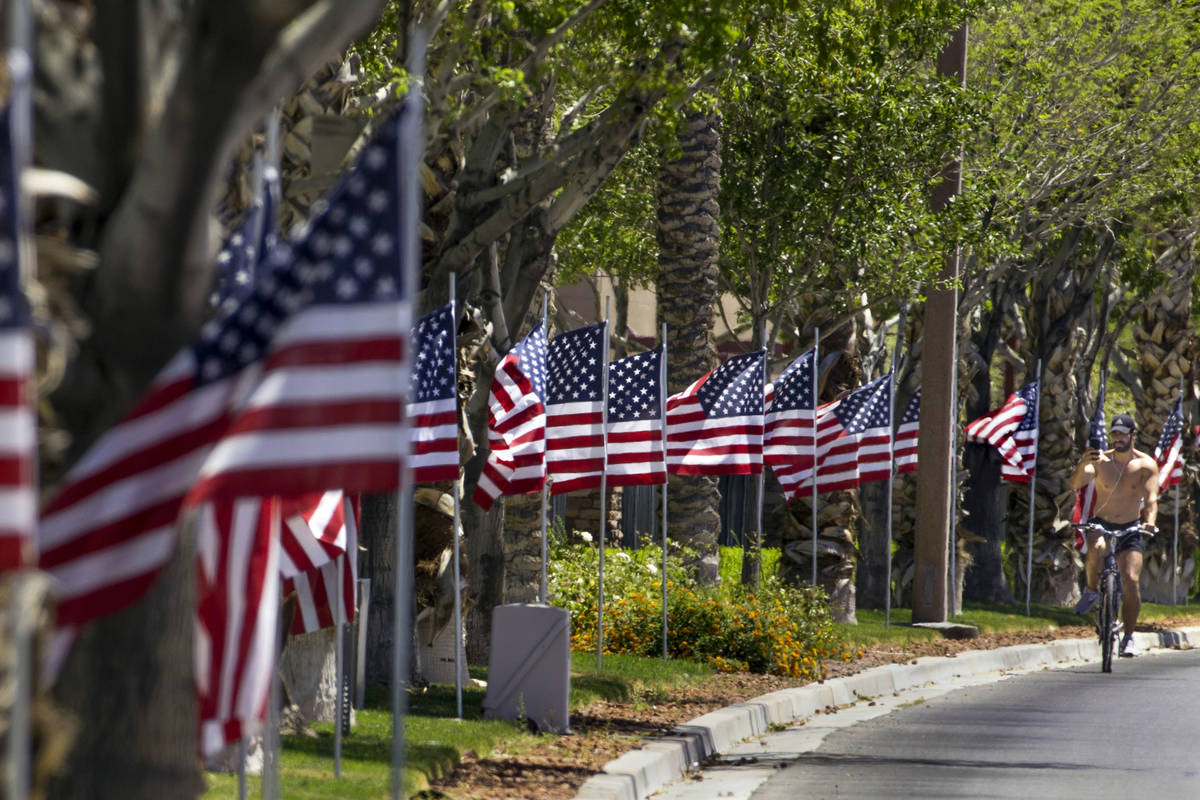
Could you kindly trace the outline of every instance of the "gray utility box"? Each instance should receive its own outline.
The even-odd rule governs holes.
[[[493,612],[487,692],[483,703],[484,717],[512,720],[529,719],[540,731],[561,733],[569,730],[570,646],[569,611],[541,604],[509,604],[496,607]]]

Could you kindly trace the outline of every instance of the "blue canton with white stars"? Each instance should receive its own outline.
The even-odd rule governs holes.
[[[28,307],[21,289],[18,242],[21,228],[17,190],[17,169],[13,147],[12,116],[7,105],[0,113],[0,328],[15,328],[27,324],[29,318]]]
[[[764,350],[731,357],[714,370],[699,388],[697,393],[699,401],[708,418],[762,415],[764,399]]]
[[[662,346],[651,351],[630,356],[612,362],[609,366],[609,390],[608,421],[613,422],[654,419],[662,416],[661,393]]]
[[[420,318],[415,329],[415,353],[414,398],[416,402],[424,402],[447,399],[454,397],[456,388],[454,317],[451,304]]]
[[[602,388],[601,375],[607,355],[604,351],[605,322],[558,334],[549,344],[548,365],[549,369],[547,403],[554,404],[573,402],[594,402],[602,399]]]
[[[547,376],[546,372],[547,356],[547,343],[544,324],[540,323],[509,352],[517,358],[522,373],[527,377],[531,384],[533,393],[545,405]]]
[[[794,362],[775,382],[775,391],[771,412],[779,412],[801,410],[811,410],[813,406],[813,366],[814,352],[810,350]]]
[[[251,291],[234,307],[206,326],[194,349],[199,384],[222,379],[236,373],[261,357],[284,319],[311,305],[343,305],[395,301],[400,298],[399,195],[399,118],[390,119],[360,155],[355,165],[328,196],[316,205],[320,210],[299,238],[273,249],[256,277]]]
[[[1023,431],[1036,430],[1038,427],[1037,412],[1038,392],[1038,382],[1035,381],[1021,388],[1017,393],[1026,404],[1027,410],[1024,416],[1015,431]]]
[[[272,166],[264,170],[262,194],[253,201],[242,222],[231,234],[218,254],[214,290],[210,300],[212,306],[218,308],[225,304],[235,303],[251,289],[258,266],[268,252],[281,244],[276,225],[276,194],[278,190],[278,171]]]
[[[921,389],[918,387],[907,407],[900,421],[901,426],[919,422],[920,410],[920,399]]]
[[[890,373],[867,384],[844,398],[834,409],[834,414],[848,435],[859,434],[868,429],[888,426],[891,418],[891,381]]]

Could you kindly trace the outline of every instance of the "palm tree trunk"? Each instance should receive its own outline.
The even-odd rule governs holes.
[[[720,232],[718,199],[721,162],[719,116],[711,113],[693,113],[688,115],[679,132],[680,157],[662,163],[659,170],[657,208],[660,276],[658,286],[658,320],[668,329],[668,393],[677,393],[710,370],[717,361],[712,333],[717,296],[718,262]],[[718,581],[719,496],[715,477],[670,476],[669,537],[697,552],[697,578],[705,584]]]
[[[1190,321],[1193,281],[1197,267],[1194,257],[1194,231],[1163,234],[1158,269],[1167,276],[1166,283],[1156,291],[1134,322],[1133,331],[1139,357],[1139,374],[1147,402],[1135,411],[1139,432],[1137,447],[1150,453],[1160,434],[1164,423],[1180,394],[1181,386],[1185,388],[1185,406],[1189,404],[1194,375],[1195,336]],[[1173,598],[1173,583],[1177,590],[1174,601],[1183,602],[1193,581],[1197,533],[1186,480],[1180,488],[1178,571],[1173,575],[1175,520],[1174,488],[1160,495],[1157,523],[1161,533],[1147,543],[1141,580],[1142,598],[1148,602],[1170,603]]]

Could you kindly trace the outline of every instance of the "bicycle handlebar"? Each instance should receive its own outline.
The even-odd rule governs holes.
[[[1140,523],[1137,527],[1133,527],[1120,531],[1113,531],[1096,523],[1088,522],[1083,523],[1072,523],[1073,528],[1081,532],[1087,530],[1092,530],[1111,535],[1118,538],[1137,532],[1141,533],[1146,536],[1152,537],[1158,533],[1158,526],[1147,526],[1147,523]]]

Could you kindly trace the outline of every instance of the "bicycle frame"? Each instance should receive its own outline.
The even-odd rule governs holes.
[[[1100,597],[1097,607],[1097,632],[1101,648],[1101,663],[1103,672],[1112,672],[1112,657],[1122,626],[1122,581],[1114,550],[1119,540],[1134,533],[1141,533],[1147,537],[1153,537],[1153,532],[1139,527],[1118,531],[1110,531],[1097,523],[1078,523],[1074,527],[1086,536],[1087,531],[1099,532],[1105,541],[1106,552],[1098,583]]]

